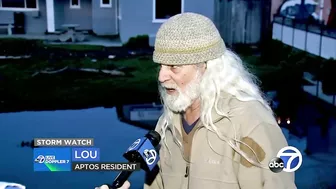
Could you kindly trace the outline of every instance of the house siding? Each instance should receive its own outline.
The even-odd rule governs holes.
[[[269,16],[271,9],[270,0],[234,0],[230,1],[216,1],[216,12],[215,23],[219,31],[227,46],[232,47],[236,44],[256,44],[261,43],[263,39],[267,39],[267,34],[269,29],[270,19],[266,19],[265,15]]]
[[[62,30],[66,29],[61,26],[64,24],[79,24],[78,30],[92,30],[92,0],[80,0],[80,8],[76,9],[70,8],[70,0],[54,0],[55,22],[55,29],[58,30]]]
[[[159,28],[162,23],[153,23],[153,0],[144,0],[140,1],[128,0],[119,0],[119,6],[120,10],[119,11],[119,23],[120,38],[122,43],[127,42],[129,38],[134,37],[138,35],[142,35],[146,34],[152,37],[154,37]],[[214,0],[184,0],[184,12],[193,12],[202,14],[208,17],[213,20],[214,16]]]
[[[92,0],[92,29],[95,34],[100,35],[117,35],[118,33],[117,16],[118,4],[117,0],[112,0],[112,7],[100,7],[100,0]]]
[[[4,10],[0,10],[0,15],[1,17],[1,12],[12,12],[14,15],[14,12],[20,12],[24,13],[25,17],[25,33],[36,34],[42,34],[47,31],[47,27],[46,8],[46,1],[44,0],[38,0],[38,4],[39,10],[35,11],[22,11]]]
[[[126,43],[130,38],[139,35],[148,34],[153,40],[158,29],[162,23],[157,23],[153,22],[153,0],[144,0],[140,1],[128,0],[112,0],[112,8],[100,8],[100,0],[80,0],[80,9],[74,9],[70,8],[70,0],[54,0],[55,26],[55,30],[65,30],[62,26],[64,24],[79,24],[78,30],[91,30],[98,35],[114,35],[119,34],[122,43]],[[27,34],[44,34],[47,30],[47,25],[46,0],[38,0],[39,7],[39,11],[25,11],[25,29]],[[193,12],[202,14],[214,20],[214,12],[215,0],[184,0],[184,12]]]

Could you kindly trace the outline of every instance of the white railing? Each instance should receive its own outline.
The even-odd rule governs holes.
[[[327,59],[332,58],[336,59],[336,29],[332,30],[333,29],[328,29],[322,25],[302,23],[302,22],[295,21],[291,19],[278,16],[275,16],[273,20],[273,27],[272,38],[281,41],[285,44],[305,51],[310,53]]]
[[[275,16],[273,20],[273,25],[272,38],[280,41],[285,44],[307,52],[321,57],[327,59],[331,58],[336,59],[336,29],[327,29],[324,25],[302,23],[291,19],[279,16]],[[303,86],[303,90],[308,93],[315,96],[320,99],[332,105],[336,106],[336,102],[335,95],[327,95],[323,93],[322,89],[322,85],[320,81],[316,81],[311,79],[312,77],[309,73],[305,73],[304,78],[312,83],[312,85]]]

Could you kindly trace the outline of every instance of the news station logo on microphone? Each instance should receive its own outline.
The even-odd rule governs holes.
[[[156,150],[152,149],[148,150],[150,149],[145,149],[143,153],[144,156],[147,164],[148,165],[150,166],[157,162],[157,154]]]
[[[127,150],[128,151],[134,150],[137,146],[142,145],[140,144],[144,141],[140,138],[136,140]]]
[[[145,137],[137,139],[127,150],[126,153],[133,151],[137,151],[146,163],[148,169],[151,171],[155,166],[159,160],[159,157],[155,148],[149,139]]]
[[[71,149],[69,148],[34,148],[34,154],[33,158],[34,166],[34,171],[52,171],[50,172],[59,171],[71,171]]]
[[[139,155],[141,156],[141,159],[135,161],[140,161],[145,163],[141,164],[143,169],[147,171],[152,171],[158,162],[160,158],[154,146],[158,144],[155,143],[159,143],[160,139],[153,139],[159,136],[153,136],[154,131],[152,131],[152,133],[145,136],[146,137],[139,138],[133,142],[133,143],[126,151],[124,155],[124,157],[130,161],[134,161],[133,157],[135,157]],[[155,144],[152,143],[154,142]]]
[[[130,146],[122,156],[130,162],[135,162],[139,164],[141,169],[142,169],[147,172],[151,171],[155,168],[157,168],[156,166],[160,158],[156,150],[156,147],[159,147],[159,144],[161,140],[161,137],[159,133],[153,130],[150,130],[145,136],[134,141],[131,146]],[[132,171],[121,171],[115,179],[112,184],[109,188],[119,188],[122,186],[132,173]]]
[[[296,148],[291,146],[288,146],[283,148],[277,153],[277,157],[273,158],[269,163],[269,167],[272,172],[277,173],[281,172],[282,171],[289,172],[293,172],[297,170],[301,167],[302,163],[302,155],[300,151]]]

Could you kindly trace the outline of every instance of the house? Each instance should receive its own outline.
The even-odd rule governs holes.
[[[272,0],[272,13],[271,15],[273,23],[272,32],[272,38],[280,41],[287,45],[294,47],[320,57],[327,59],[331,58],[336,59],[336,15],[335,17],[336,9],[336,0],[284,0],[286,1],[278,0]]]
[[[325,25],[336,29],[336,0],[272,0],[272,4],[271,19],[273,20],[274,15],[281,15],[290,18],[301,18],[306,19],[311,16]],[[302,2],[304,6],[300,6]]]
[[[210,18],[214,18],[214,4],[215,0],[147,0],[14,0],[0,0],[0,25],[11,23],[14,24],[14,28],[18,28],[16,23],[20,23],[22,29],[17,31],[24,31],[25,34],[33,34],[42,35],[59,31],[65,28],[61,25],[68,24],[74,24],[78,25],[77,30],[91,31],[97,35],[117,35],[123,43],[127,42],[130,37],[146,34],[150,36],[152,42],[160,25],[168,18],[173,15],[183,12],[195,12],[200,13]]]
[[[216,0],[215,5],[215,23],[225,41],[227,46],[233,46],[236,44],[243,44],[256,45],[262,43],[263,40],[266,40],[270,37],[269,34],[271,30],[271,20],[266,18],[270,15],[271,9],[271,0]]]

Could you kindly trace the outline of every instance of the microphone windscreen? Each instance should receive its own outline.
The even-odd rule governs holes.
[[[146,137],[150,140],[153,146],[155,147],[160,143],[161,139],[161,137],[159,133],[153,130],[149,131],[145,136]]]

